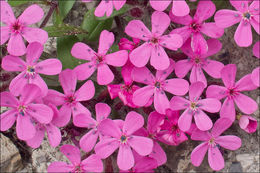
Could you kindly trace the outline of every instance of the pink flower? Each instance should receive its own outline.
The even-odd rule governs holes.
[[[193,52],[191,48],[191,41],[189,38],[184,44],[181,49],[188,57],[188,59],[186,60],[181,60],[176,63],[175,68],[175,72],[177,77],[181,78],[185,77],[187,73],[191,70],[190,78],[190,82],[193,83],[199,81],[203,82],[206,88],[207,84],[207,81],[205,76],[204,75],[203,70],[205,70],[211,77],[215,78],[219,78],[221,77],[220,72],[224,65],[220,62],[208,59],[208,57],[209,57],[215,54],[221,50],[222,46],[222,44],[216,39],[211,39],[207,40],[208,50],[208,52],[204,54],[201,54],[201,52]]]
[[[260,58],[260,41],[259,41],[257,42],[256,42],[253,48],[253,53],[255,57]]]
[[[198,166],[201,164],[206,153],[208,150],[208,160],[210,167],[214,170],[218,171],[224,168],[224,159],[219,149],[221,147],[231,150],[237,150],[241,145],[241,140],[239,137],[230,135],[222,136],[220,136],[223,132],[231,126],[232,122],[227,118],[219,118],[215,123],[211,131],[212,132],[196,130],[192,133],[191,139],[193,140],[204,141],[203,143],[199,145],[192,151],[191,156],[191,161],[194,166]]]
[[[47,96],[44,99],[44,101],[52,104],[56,106],[58,106],[62,105],[59,111],[59,122],[60,126],[64,126],[65,125],[70,121],[71,115],[72,113],[74,119],[75,115],[82,113],[87,114],[90,118],[91,114],[88,109],[81,104],[80,101],[90,100],[94,95],[95,93],[95,88],[93,83],[90,79],[82,85],[77,91],[75,91],[77,83],[77,80],[76,75],[73,70],[67,69],[63,71],[62,71],[59,76],[59,80],[63,89],[64,93],[64,94],[61,93],[55,90],[53,90],[49,89]]]
[[[149,114],[147,124],[147,130],[144,128],[142,128],[135,132],[134,134],[151,138],[153,141],[153,148],[151,154],[149,154],[149,157],[154,158],[157,162],[157,166],[160,166],[166,163],[167,159],[166,153],[164,151],[158,142],[158,140],[160,140],[159,136],[161,128],[160,126],[164,123],[164,120],[165,116],[155,111],[154,111]]]
[[[37,62],[41,55],[43,51],[43,47],[40,43],[36,42],[33,42],[28,45],[26,52],[26,62],[25,62],[20,58],[16,56],[9,55],[5,56],[2,60],[2,68],[7,71],[17,71],[22,72],[12,80],[9,87],[10,92],[14,95],[17,96],[23,91],[23,87],[28,83],[31,83],[37,85],[41,90],[42,96],[46,96],[47,92],[48,92],[48,88],[45,82],[40,76],[39,74],[50,75],[55,75],[60,73],[62,68],[62,66],[61,62],[57,59],[49,59],[41,61],[38,64]]]
[[[100,123],[99,128],[100,132],[105,136],[100,142],[96,144],[95,149],[96,154],[102,158],[106,158],[112,154],[119,147],[119,151],[117,157],[117,164],[120,170],[127,170],[133,167],[135,162],[131,148],[135,150],[139,155],[144,156],[150,154],[152,151],[153,145],[153,141],[150,139],[145,137],[133,135],[133,133],[142,127],[144,123],[143,117],[139,114],[133,111],[127,114],[125,121],[122,126],[110,119],[105,119]]]
[[[250,116],[246,115],[238,115],[239,124],[240,128],[247,132],[248,133],[254,133],[256,131],[257,127],[257,120],[254,118]]]
[[[257,88],[253,83],[251,79],[251,74],[246,75],[237,82],[235,84],[236,70],[236,65],[234,64],[227,64],[221,71],[221,77],[225,87],[216,85],[212,85],[207,88],[206,94],[208,98],[216,98],[220,100],[221,99],[226,97],[220,111],[220,117],[228,117],[233,122],[235,119],[235,109],[234,102],[235,102],[237,106],[243,113],[247,114],[251,114],[255,111],[257,110],[258,106],[256,102],[254,100],[247,96],[240,93],[242,91],[248,91],[253,90]]]
[[[0,34],[1,38],[0,45],[4,44],[9,38],[7,49],[10,54],[16,56],[20,56],[25,54],[26,50],[25,43],[24,45],[23,38],[29,42],[29,43],[34,42],[39,42],[43,44],[47,41],[48,37],[48,36],[47,32],[41,29],[29,27],[27,26],[36,23],[40,21],[44,15],[44,13],[40,6],[36,5],[35,4],[30,6],[16,19],[10,6],[6,1],[2,1],[0,2],[0,6],[1,16],[0,21],[4,23],[7,26],[1,26],[0,29]]]
[[[217,26],[222,28],[226,28],[240,22],[240,23],[235,33],[234,38],[238,46],[243,47],[247,47],[251,45],[252,43],[252,37],[251,24],[255,30],[258,34],[260,33],[259,28],[260,23],[259,22],[259,1],[255,0],[248,6],[249,1],[244,1],[230,0],[231,5],[237,10],[237,11],[226,9],[217,11],[214,18]]]
[[[190,10],[188,4],[184,1],[186,0],[150,0],[150,4],[152,7],[154,9],[158,11],[163,11],[168,7],[171,2],[172,2],[172,8],[171,12],[176,16],[185,16],[189,14]]]
[[[188,139],[184,132],[180,129],[178,125],[179,115],[179,111],[173,111],[169,109],[167,109],[166,112],[167,120],[165,120],[163,124],[161,126],[161,131],[160,131],[158,136],[160,141],[165,143],[169,145],[174,145],[176,146],[185,141],[188,140]]]
[[[102,172],[103,170],[103,164],[101,160],[97,155],[93,154],[91,155],[87,158],[81,161],[81,158],[80,151],[77,147],[70,145],[63,145],[60,149],[61,152],[70,160],[71,164],[68,164],[65,162],[56,161],[58,162],[52,162],[48,167],[47,171],[50,172],[81,172],[85,173],[90,172]]]
[[[214,13],[216,9],[215,4],[211,1],[199,1],[196,12],[193,19],[190,15],[189,15],[182,17],[174,16],[170,11],[170,17],[173,22],[184,25],[186,26],[179,28],[175,29],[170,33],[173,34],[180,34],[182,37],[184,42],[189,38],[191,38],[191,47],[194,52],[198,51],[202,54],[203,54],[207,53],[208,49],[207,43],[202,34],[200,33],[202,33],[212,38],[218,38],[222,36],[225,30],[216,26],[216,23],[212,22],[207,22],[209,23],[203,22],[205,21],[211,17]]]
[[[18,138],[22,140],[26,140],[30,139],[34,137],[36,133],[35,124],[34,126],[33,119],[34,119],[43,124],[47,124],[51,122],[53,115],[52,109],[47,106],[43,104],[34,104],[35,100],[40,97],[40,88],[33,84],[26,84],[22,90],[21,96],[20,96],[19,100],[13,96],[10,92],[4,92],[0,93],[1,101],[1,106],[8,107],[11,109],[1,114],[1,131],[5,131],[9,129],[14,123],[16,120],[16,131]]]
[[[212,126],[212,122],[210,118],[203,112],[206,111],[211,113],[215,113],[219,111],[221,107],[221,102],[218,100],[213,98],[201,99],[200,98],[205,86],[202,82],[196,82],[191,84],[189,91],[189,101],[184,98],[178,96],[174,96],[170,101],[172,110],[181,110],[185,109],[185,110],[181,115],[178,121],[178,125],[181,130],[183,131],[187,131],[190,129],[192,121],[192,117],[194,117],[195,123],[198,128],[203,131],[208,130],[213,127]]]
[[[168,15],[163,12],[155,11],[152,15],[151,19],[152,23],[152,32],[150,32],[146,26],[139,20],[133,20],[129,22],[125,29],[126,34],[134,38],[138,38],[146,42],[135,49],[130,53],[129,57],[131,62],[137,67],[144,67],[148,62],[151,56],[151,60],[150,62],[153,67],[158,70],[164,70],[168,68],[170,64],[169,58],[165,51],[163,47],[165,47],[172,50],[176,50],[182,46],[182,40],[181,36],[176,34],[162,35],[168,27],[170,23],[170,19]]]
[[[134,81],[148,85],[135,91],[133,95],[133,101],[135,105],[139,106],[143,106],[148,103],[148,102],[153,95],[154,97],[154,106],[156,111],[161,114],[165,114],[165,110],[170,107],[169,101],[165,93],[165,91],[172,93],[170,94],[180,95],[184,95],[188,92],[189,84],[186,80],[182,79],[174,78],[166,80],[167,77],[173,72],[174,68],[174,62],[172,59],[170,65],[168,69],[159,71],[159,69],[156,73],[156,78],[146,67],[140,68],[134,68],[132,72],[132,76]]]
[[[258,67],[254,69],[251,75],[251,79],[254,85],[258,87],[260,86],[260,67]]]
[[[102,103],[98,103],[95,105],[96,115],[96,120],[93,119],[93,118],[86,114],[79,114],[74,117],[74,124],[79,127],[86,127],[90,129],[92,129],[80,139],[80,148],[86,152],[90,152],[93,148],[95,145],[97,141],[97,139],[101,134],[98,129],[100,123],[110,115],[111,109],[107,104]]]
[[[107,18],[108,17],[112,14],[113,10],[113,6],[116,10],[120,10],[123,7],[126,2],[126,0],[102,0],[98,6],[97,6],[94,14],[96,15],[94,16],[100,17],[104,16],[106,14]],[[93,0],[91,0],[81,0],[84,2],[89,2]]]
[[[129,40],[125,38],[121,38],[119,43],[118,43],[120,51],[121,50],[128,50],[132,51],[133,50],[139,45],[140,41],[140,39],[133,38],[133,41],[129,41]]]
[[[124,65],[127,61],[128,57],[128,53],[126,50],[122,50],[109,54],[107,54],[107,52],[112,45],[114,41],[114,36],[112,32],[109,32],[105,30],[104,29],[101,33],[99,43],[98,53],[94,52],[89,46],[81,42],[77,43],[72,47],[71,54],[78,59],[83,59],[89,61],[89,62],[82,64],[77,66],[74,70],[76,72],[78,80],[84,80],[91,76],[97,68],[97,81],[99,85],[106,85],[112,82],[114,78],[114,75],[108,66],[109,65],[115,66],[116,67],[120,67]]]

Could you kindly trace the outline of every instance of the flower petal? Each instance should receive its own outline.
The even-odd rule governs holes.
[[[10,92],[15,96],[19,96],[22,92],[25,85],[28,84],[28,79],[25,77],[26,73],[27,72],[22,72],[14,78],[10,83],[9,88]]]
[[[227,88],[220,86],[216,85],[212,85],[208,87],[206,92],[207,98],[215,98],[219,100],[220,100],[228,95],[225,93],[227,92]]]
[[[15,56],[10,55],[6,55],[8,56],[3,57],[2,62],[2,68],[7,71],[24,71],[26,69],[26,65],[24,61],[20,58]]]
[[[241,47],[247,47],[251,45],[252,43],[252,35],[251,26],[249,22],[242,20],[236,30],[234,37],[236,44]]]
[[[86,114],[82,113],[78,114],[73,117],[73,122],[75,126],[80,127],[93,128],[95,127],[97,122],[90,116]]]
[[[134,165],[134,159],[132,151],[129,145],[120,145],[118,154],[117,159],[117,164],[120,170],[127,170],[133,167]]]
[[[218,100],[214,98],[206,98],[208,99],[203,99],[198,101],[198,104],[199,108],[208,112],[213,113],[219,112],[219,111],[221,107],[221,102]]]
[[[154,106],[156,111],[161,114],[165,114],[166,109],[170,108],[170,104],[168,99],[164,91],[162,90],[158,90],[154,92]]]
[[[144,67],[140,68],[133,68],[132,72],[132,76],[133,80],[139,83],[147,84],[151,84],[155,81],[155,77],[154,76],[147,67]]]
[[[51,108],[45,105],[41,104],[29,104],[26,110],[27,113],[38,121],[43,124],[47,124],[51,122],[53,116],[53,112]]]
[[[228,136],[221,136],[217,137],[215,141],[216,141],[216,143],[220,145],[220,146],[230,150],[236,150],[241,147],[241,139],[239,137],[231,135],[226,135]]]
[[[191,69],[193,65],[191,61],[189,60],[181,60],[177,62],[176,61],[175,68],[175,72],[176,76],[180,78],[184,78]]]
[[[181,115],[178,121],[178,125],[181,130],[184,131],[184,132],[189,130],[191,125],[193,115],[192,117],[192,113],[190,109],[189,108],[185,110]]]
[[[101,159],[95,154],[90,155],[87,159],[85,159],[81,162],[84,170],[87,172],[103,172],[103,163]]]
[[[83,113],[89,116],[91,116],[91,114],[89,110],[79,102],[77,102],[72,108],[71,106],[73,118],[78,114]]]
[[[208,160],[210,167],[214,170],[218,171],[224,168],[224,164],[225,165],[223,157],[221,153],[218,148],[219,147],[209,147],[208,154]]]
[[[95,149],[94,149],[96,154],[103,159],[107,158],[108,157],[119,147],[119,143],[118,139],[112,138],[104,138],[96,144]]]
[[[125,33],[130,36],[134,38],[136,38],[146,41],[148,41],[151,35],[151,33],[147,27],[146,27],[142,21],[138,20],[131,20],[125,28]],[[145,50],[144,48],[143,50]]]
[[[135,162],[134,170],[137,172],[153,172],[153,169],[156,169],[158,165],[157,160],[156,162],[155,158],[147,157],[142,157],[142,159],[141,157],[139,161],[138,159],[138,163],[135,159],[136,164]]]
[[[220,62],[212,60],[207,60],[206,64],[203,66],[202,67],[211,77],[216,78],[221,78],[221,73],[220,73],[222,69],[224,66],[225,65]]]
[[[97,6],[94,14],[96,15],[94,16],[100,17],[104,16],[105,12],[107,17],[108,17],[112,14],[113,10],[113,5],[112,1],[110,1],[102,0],[98,6]]]
[[[30,43],[34,42],[38,42],[42,44],[45,44],[48,38],[48,34],[45,30],[37,28],[27,27],[26,26],[23,30],[22,35],[25,39],[26,40]]]
[[[198,128],[203,131],[204,131],[208,130],[212,128],[213,124],[211,120],[208,116],[209,115],[205,114],[202,110],[197,110],[194,116],[195,123]]]
[[[243,113],[250,114],[254,113],[258,108],[258,104],[251,98],[245,95],[240,93],[241,94],[238,94],[235,98],[234,96],[234,100],[237,106]]]
[[[254,69],[251,75],[251,79],[254,85],[256,85],[258,88],[260,85],[260,79],[259,81],[260,77],[259,74],[260,76],[260,67],[258,67]]]
[[[80,140],[80,148],[86,152],[87,152],[91,151],[94,147],[97,141],[98,135],[98,134],[97,130],[93,130],[95,129],[91,130],[83,136],[82,137]]]
[[[247,74],[249,75],[246,75],[243,77],[237,82],[236,82],[235,86],[237,90],[242,91],[248,91],[257,89],[257,86],[255,85],[254,84],[251,77],[251,74]],[[259,77],[258,80],[259,82]]]
[[[104,120],[99,124],[98,129],[102,135],[106,136],[110,136],[115,138],[119,138],[121,136],[121,132],[119,127],[114,123],[116,122],[112,122],[114,121],[110,119],[106,119]]]
[[[254,56],[257,56],[255,57],[260,58],[260,41],[259,41],[257,42],[256,42],[253,48],[253,52]]]
[[[135,49],[129,54],[129,58],[132,64],[137,67],[144,67],[148,62],[151,56],[153,50],[152,46],[148,43],[145,43]]]
[[[153,148],[153,142],[150,138],[139,136],[131,136],[128,140],[128,142],[131,147],[132,148],[139,154],[142,156],[145,156],[151,153]]]
[[[220,117],[224,117],[228,118],[233,122],[235,119],[235,110],[234,101],[232,99],[226,98],[223,104],[222,103],[222,107],[220,111]]]
[[[186,80],[182,79],[175,78],[167,80],[166,80],[163,87],[164,90],[169,92],[175,95],[184,95],[188,92],[189,88],[189,84]]]
[[[200,31],[206,35],[212,38],[217,38],[221,37],[224,33],[224,29],[223,28],[219,28],[216,24],[217,23],[210,22],[208,23],[206,23],[202,24]]]
[[[211,133],[213,137],[217,137],[219,136],[225,131],[232,125],[232,121],[231,120],[227,118],[222,118],[222,117],[218,119],[215,123],[211,131]]]
[[[96,69],[96,64],[95,66],[93,62],[89,62],[87,63],[86,63],[76,66],[73,71],[76,73],[78,81],[79,80],[85,80],[91,76],[95,71]]]
[[[73,165],[78,165],[81,161],[80,151],[79,148],[76,147],[72,145],[64,144],[66,145],[64,145],[60,147],[60,151],[68,158]]]
[[[80,42],[78,42],[74,44],[71,50],[71,52],[72,56],[78,59],[81,59],[90,61],[92,57],[96,56],[95,55],[95,51],[92,50],[89,46],[84,43]]]
[[[217,26],[222,28],[226,28],[231,26],[241,21],[242,17],[240,13],[237,11],[235,11],[227,9],[222,9],[218,11],[217,11],[214,17],[214,19],[216,23]]]
[[[71,70],[69,69],[67,69],[63,71],[59,74],[59,80],[63,89],[63,90],[66,95],[74,93],[76,88],[77,80],[76,74]]]
[[[159,166],[165,164],[167,160],[167,157],[165,152],[160,145],[156,142],[154,142],[153,149],[152,153],[148,156],[155,159],[156,159],[158,167]]]
[[[17,98],[13,96],[10,92],[5,91],[0,93],[0,99],[1,97],[0,101],[1,101],[0,103],[1,107],[9,107],[16,108],[18,105],[19,104]]]
[[[130,135],[134,133],[136,131],[142,127],[143,127],[144,123],[144,118],[140,114],[133,111],[129,112],[126,116],[123,128],[123,132],[127,134],[125,135]]]
[[[74,95],[77,101],[81,101],[90,100],[92,97],[93,99],[93,97],[95,93],[95,88],[93,82],[90,80],[86,81],[75,93],[75,95]]]
[[[116,67],[120,67],[124,65],[125,65],[126,61],[127,63],[128,57],[128,52],[125,50],[121,50],[107,55],[106,54],[105,59],[107,63],[108,64]]]
[[[23,13],[19,16],[18,20],[22,23],[26,25],[30,25],[36,23],[40,21],[44,15],[44,12],[41,7],[35,4],[32,5],[25,9]]]
[[[194,149],[193,150],[191,154],[191,161],[193,165],[197,167],[200,166],[203,160],[208,149],[209,148],[207,143],[205,142],[199,145]]]
[[[201,95],[203,91],[205,86],[204,85],[203,83],[198,81],[198,82],[193,83],[190,85],[189,92],[189,99],[192,101],[194,101],[198,100]]]
[[[38,86],[40,88],[41,92],[41,96],[43,97],[47,95],[48,91],[48,87],[44,80],[43,80],[39,74],[37,74],[33,77],[35,78],[29,78],[29,82],[30,84],[34,84]]]
[[[28,104],[34,101],[38,98],[40,97],[40,89],[37,85],[31,84],[27,84],[23,89],[23,93],[22,91],[20,101],[25,104]]]
[[[170,61],[168,56],[165,51],[163,47],[159,46],[154,48],[153,47],[151,54],[151,59],[150,64],[157,70],[166,70],[170,65]]]
[[[126,0],[123,0],[119,1],[113,1],[113,4],[116,10],[119,10],[123,7],[126,2]]]
[[[209,132],[207,131],[202,131],[197,128],[194,130],[193,131],[191,135],[191,139],[193,140],[200,141],[206,141],[210,140],[211,136]]]
[[[177,16],[185,16],[189,14],[190,10],[188,4],[184,1],[186,0],[173,0],[172,3],[172,13]]]
[[[196,12],[194,16],[194,19],[198,21],[198,22],[202,22],[206,20],[211,17],[215,13],[216,9],[215,4],[211,1],[199,1],[198,5],[197,6]]]
[[[185,109],[189,107],[190,101],[189,101],[182,97],[178,96],[173,96],[171,100],[170,101],[170,108],[173,110],[181,110]]]
[[[191,40],[191,47],[194,53],[195,52],[201,54],[206,54],[208,50],[208,46],[206,41],[202,35],[201,33],[196,33],[192,35]]]
[[[7,49],[9,54],[13,55],[14,56],[21,56],[25,54],[26,53],[26,49],[22,36],[19,34],[13,34],[12,36],[11,34],[8,44]]]
[[[28,65],[35,65],[38,60],[42,54],[43,53],[43,49],[44,49],[43,45],[38,42],[32,42],[34,43],[29,43],[28,47],[27,45],[26,54],[26,61]]]
[[[177,34],[168,34],[170,35],[165,35],[161,37],[160,38],[160,45],[167,48],[171,50],[176,50],[182,46],[183,44],[183,39],[181,35]]]
[[[156,73],[156,79],[160,81],[163,81],[164,80],[173,72],[175,63],[174,61],[170,59],[170,66],[165,70],[157,70]]]
[[[62,125],[63,126],[64,126],[69,123],[69,122],[71,118],[71,114],[72,110],[71,109],[68,105],[64,104],[64,106],[63,104],[59,111],[60,119],[59,117],[60,122]]]
[[[49,165],[47,169],[48,173],[51,172],[55,172],[53,173],[58,172],[69,172],[73,170],[74,169],[72,165],[69,165],[65,162],[56,161],[54,162],[53,162]]]
[[[172,13],[172,11],[170,11],[169,14],[169,16],[172,22],[179,24],[185,25],[189,25],[192,21],[192,17],[189,15],[181,16],[177,16]]]
[[[1,26],[0,29],[0,45],[4,44],[10,37],[10,30],[8,26]]]
[[[154,92],[154,87],[152,86],[148,86],[150,85],[146,86],[135,91],[133,95],[133,103],[138,106],[142,106],[146,105],[152,96],[153,96]]]
[[[112,45],[113,45],[114,41],[114,35],[113,33],[106,30],[103,30],[100,35],[99,43],[98,52],[100,54],[105,55]],[[101,4],[103,2],[102,0]],[[113,10],[113,7],[112,8]]]
[[[182,36],[183,42],[184,44],[190,36],[191,36],[192,32],[189,27],[190,26],[183,26],[185,27],[177,28],[175,29],[170,32],[170,34],[178,34]]]
[[[99,123],[100,122],[108,117],[111,112],[111,110],[110,106],[104,103],[97,103],[95,106],[96,115],[96,119]]]
[[[0,13],[1,11],[0,16],[1,16],[0,21],[6,24],[10,24],[13,23],[16,19],[14,15],[13,11],[10,5],[5,1],[1,1],[0,4]]]
[[[61,60],[55,59],[49,59],[42,61],[37,64],[36,67],[36,72],[39,73],[47,75],[56,75],[60,73],[62,69],[62,65],[60,61]]]
[[[51,123],[46,125],[48,138],[49,142],[52,147],[56,147],[60,144],[61,140],[61,133],[59,129],[60,128],[58,128],[52,124]]]
[[[147,125],[147,129],[149,133],[157,133],[158,130],[160,126],[163,122],[165,117],[164,115],[157,113],[159,112],[154,111],[150,113],[148,119]]]
[[[47,94],[43,99],[45,103],[50,103],[56,106],[59,106],[65,103],[65,98],[64,94],[61,93],[55,90],[49,89]]]
[[[17,114],[19,117],[17,110],[13,109],[12,109],[10,110],[9,110],[5,112],[0,115],[0,121],[1,119],[0,124],[1,122],[0,126],[0,130],[2,131],[5,131],[12,127],[12,126],[14,123],[16,119]]]
[[[152,33],[154,33],[158,35],[159,36],[161,36],[163,34],[170,24],[170,19],[168,15],[163,12],[157,11],[153,12],[153,13],[151,17],[152,29]]]
[[[28,140],[34,137],[36,133],[36,130],[31,119],[27,114],[22,115],[18,114],[20,115],[17,115],[16,128],[17,137],[22,140]]]
[[[28,140],[26,140],[27,145],[28,145],[33,148],[37,148],[40,147],[41,144],[44,138],[45,132],[45,128],[40,125],[38,126],[36,126],[36,133],[34,137]]]
[[[149,1],[152,8],[158,11],[163,11],[168,7],[171,2],[171,0],[167,0],[159,1],[155,0],[157,1],[151,0]]]
[[[248,1],[244,1],[240,0],[241,1],[234,0],[230,0],[230,4],[237,10],[241,12],[246,12],[244,11],[248,9]]]
[[[226,65],[226,66],[222,68],[221,73],[221,77],[224,84],[227,88],[232,87],[234,86],[235,82],[236,73],[237,69],[235,64],[230,64]]]
[[[110,69],[107,64],[100,64],[97,69],[97,81],[99,85],[106,85],[112,82],[114,78],[114,74],[113,73]]]

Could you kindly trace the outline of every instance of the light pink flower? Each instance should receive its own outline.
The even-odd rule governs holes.
[[[229,0],[231,4],[237,11],[226,9],[217,11],[214,18],[217,26],[222,28],[226,28],[240,22],[240,23],[235,33],[234,38],[238,46],[243,47],[247,47],[251,45],[252,43],[252,37],[251,24],[255,30],[258,34],[260,33],[259,28],[260,23],[259,22],[259,9],[260,3],[259,5],[259,0],[254,0],[248,7],[248,1]]]
[[[133,135],[133,133],[139,129],[143,126],[144,122],[143,116],[133,111],[127,114],[126,118],[124,123],[120,126],[111,119],[106,119],[101,122],[99,126],[100,132],[105,136],[100,142],[96,144],[95,149],[96,154],[102,158],[106,158],[112,154],[119,147],[119,151],[117,157],[117,164],[120,170],[127,170],[133,167],[135,162],[132,150],[133,148],[139,155],[146,156],[152,152],[153,145],[153,141],[150,139],[145,137]]]
[[[13,96],[10,92],[4,92],[0,93],[1,101],[1,106],[8,107],[11,109],[1,114],[1,131],[5,131],[9,129],[14,123],[16,120],[16,131],[18,138],[22,140],[26,140],[30,139],[34,137],[36,133],[35,125],[33,122],[33,118],[37,120],[39,123],[46,124],[50,123],[53,117],[53,113],[52,109],[47,106],[43,104],[34,104],[34,101],[40,97],[41,97],[40,92],[40,88],[33,84],[26,84],[22,90],[21,96],[20,96],[19,100]]]
[[[258,88],[260,85],[260,67],[258,67],[254,69],[251,75],[251,77],[253,84],[257,86]]]
[[[207,53],[208,49],[207,43],[202,34],[200,33],[202,33],[212,38],[218,38],[222,36],[225,30],[216,26],[216,23],[212,22],[210,22],[206,23],[205,21],[211,17],[214,13],[216,9],[215,4],[211,1],[199,1],[196,12],[193,19],[190,15],[189,15],[182,17],[174,16],[170,11],[170,17],[173,22],[184,25],[186,26],[179,28],[175,29],[170,33],[173,34],[180,34],[182,37],[184,42],[189,38],[191,38],[191,47],[193,51],[198,51],[202,53],[200,54],[204,54]]]
[[[146,67],[138,68],[134,68],[132,72],[132,76],[134,81],[148,85],[135,91],[133,95],[133,101],[135,105],[139,106],[143,106],[148,103],[148,102],[153,95],[154,97],[154,105],[155,109],[158,113],[165,114],[165,110],[170,107],[169,101],[165,93],[165,91],[172,93],[170,94],[180,95],[184,95],[188,92],[189,84],[186,80],[182,79],[174,78],[166,80],[167,77],[173,72],[174,68],[174,62],[172,59],[170,65],[166,70],[157,71],[155,78],[154,76]]]
[[[164,123],[164,121],[165,115],[159,114],[158,112],[154,111],[149,114],[147,124],[147,128],[142,128],[135,132],[134,134],[151,138],[153,141],[153,148],[151,154],[149,154],[149,157],[154,158],[157,162],[157,166],[160,166],[166,163],[167,159],[166,153],[164,151],[158,142],[160,140],[159,136],[161,128],[160,126]],[[163,140],[162,142],[164,142]]]
[[[108,17],[112,14],[113,10],[113,6],[116,10],[120,10],[123,7],[126,2],[126,0],[102,0],[98,6],[97,6],[94,14],[96,15],[94,16],[100,17],[104,16],[106,14],[107,18]],[[93,0],[91,0],[81,0],[84,2],[89,2]]]
[[[34,42],[39,42],[43,44],[47,41],[48,37],[48,36],[47,32],[41,29],[37,28],[27,27],[30,25],[36,23],[40,21],[44,15],[44,13],[41,7],[37,5],[32,5],[25,9],[25,11],[16,19],[10,6],[6,1],[1,1],[0,4],[0,9],[1,13],[0,21],[4,23],[6,25],[0,27],[0,45],[4,44],[9,38],[7,49],[10,54],[16,56],[20,56],[25,54],[26,50],[25,44],[24,43],[23,38],[29,42],[29,43]]]
[[[47,172],[76,172],[74,173],[80,172],[84,173],[91,172],[102,172],[103,170],[103,165],[102,161],[97,155],[93,154],[91,155],[87,158],[81,161],[81,158],[80,151],[77,147],[70,145],[63,145],[60,149],[61,152],[70,160],[71,164],[67,164],[66,162],[59,162],[61,161],[52,162],[48,167]]]
[[[158,11],[163,11],[168,7],[171,2],[172,2],[172,7],[171,12],[176,16],[185,16],[189,14],[190,10],[188,4],[184,1],[186,0],[150,0],[150,4],[152,7],[154,9]]]
[[[153,67],[158,70],[164,70],[168,68],[170,64],[169,58],[165,51],[163,47],[165,47],[171,50],[176,50],[181,47],[183,43],[182,39],[180,35],[176,34],[162,35],[168,27],[170,23],[170,19],[168,15],[163,12],[155,11],[152,15],[151,19],[152,27],[152,32],[150,32],[148,28],[144,25],[142,21],[138,20],[133,20],[129,22],[125,29],[126,34],[134,38],[138,38],[146,42],[145,43],[133,50],[129,55],[130,61],[137,67],[144,67],[148,62],[151,57],[150,63]]]
[[[206,153],[208,150],[208,160],[210,167],[214,170],[218,171],[224,168],[225,162],[224,164],[224,159],[219,149],[221,147],[231,150],[237,150],[241,145],[241,140],[239,137],[231,135],[221,136],[220,135],[227,129],[232,125],[232,121],[231,121],[227,118],[219,118],[215,123],[211,131],[212,132],[196,130],[192,133],[191,138],[192,140],[205,141],[199,145],[192,151],[191,156],[191,161],[194,166],[198,166],[201,164]]]
[[[74,117],[74,122],[75,126],[81,127],[85,127],[91,129],[90,131],[83,136],[82,137],[80,140],[80,148],[86,152],[90,152],[94,147],[96,143],[99,136],[101,135],[98,128],[100,123],[110,115],[111,109],[107,104],[102,103],[98,103],[95,105],[96,115],[96,120],[93,119],[93,118],[86,114],[79,114]]]
[[[184,132],[179,128],[178,124],[179,116],[180,116],[179,111],[173,111],[169,109],[167,109],[166,112],[166,116],[167,118],[161,126],[161,129],[158,135],[158,139],[162,142],[163,142],[169,145],[173,145],[176,146],[185,141],[188,140],[188,139]]]
[[[247,132],[248,133],[254,133],[256,131],[257,127],[257,120],[254,118],[250,116],[246,115],[238,115],[239,124],[240,128]]]
[[[94,51],[87,45],[83,43],[79,42],[77,43],[72,47],[71,54],[78,59],[81,59],[89,61],[89,62],[79,65],[75,68],[74,69],[77,75],[78,80],[84,80],[91,76],[95,71],[97,68],[97,81],[99,85],[106,85],[112,82],[114,78],[114,75],[108,66],[109,65],[115,66],[116,67],[120,67],[124,65],[127,61],[128,57],[128,53],[126,50],[122,50],[109,54],[107,54],[107,52],[112,45],[114,41],[114,36],[112,32],[108,32],[107,30],[103,30],[100,35],[98,54]]]
[[[236,70],[237,72],[236,65],[234,64],[227,64],[221,71],[221,77],[225,87],[216,85],[212,85],[207,88],[206,94],[208,98],[216,98],[220,100],[226,97],[220,111],[220,117],[228,117],[233,122],[235,119],[235,107],[234,102],[235,102],[237,106],[243,113],[247,114],[251,114],[257,110],[258,106],[256,102],[254,100],[247,96],[243,94],[240,93],[243,91],[248,91],[253,90],[257,88],[253,83],[251,79],[251,74],[246,75],[237,82],[235,84]]]
[[[71,115],[72,113],[73,117],[73,121],[75,116],[76,115],[82,113],[89,115],[87,116],[92,116],[89,110],[80,103],[80,101],[90,100],[94,95],[95,93],[95,88],[93,83],[90,79],[82,85],[77,91],[75,91],[77,83],[77,79],[76,75],[73,70],[67,69],[63,71],[62,71],[59,76],[59,80],[63,89],[64,93],[64,94],[61,93],[55,90],[49,89],[47,95],[44,99],[44,101],[54,105],[58,106],[62,105],[59,111],[59,120],[60,126],[64,126],[65,125],[70,121]]]
[[[25,62],[20,58],[16,56],[9,55],[5,56],[2,60],[2,68],[7,71],[15,71],[22,72],[12,80],[9,87],[10,92],[14,95],[17,96],[22,92],[23,88],[26,84],[31,83],[37,85],[41,90],[42,96],[46,96],[47,92],[48,92],[48,88],[45,82],[40,76],[39,74],[50,75],[55,75],[60,73],[62,68],[62,66],[61,62],[57,59],[49,59],[41,61],[37,63],[43,51],[43,47],[40,43],[36,42],[34,42],[29,44],[26,50],[26,62]]]
[[[181,49],[188,57],[188,59],[186,60],[181,60],[177,62],[176,61],[175,69],[175,73],[177,77],[181,78],[185,77],[187,73],[191,70],[190,78],[190,82],[193,83],[199,81],[203,82],[206,88],[207,84],[207,80],[203,72],[204,69],[211,77],[216,78],[221,78],[220,72],[224,65],[220,62],[213,60],[207,58],[215,54],[221,50],[222,46],[222,44],[216,39],[211,39],[207,40],[208,50],[208,52],[204,54],[201,54],[201,52],[193,52],[191,48],[191,41],[189,38],[184,44]]]
[[[170,102],[170,106],[172,110],[181,110],[185,109],[185,110],[181,115],[178,121],[178,125],[181,130],[183,131],[187,131],[190,129],[192,121],[192,117],[194,117],[195,123],[198,128],[203,131],[208,130],[213,127],[212,126],[212,122],[210,118],[203,112],[206,111],[211,113],[215,113],[219,111],[221,107],[221,102],[214,98],[199,99],[203,91],[205,86],[202,82],[195,82],[190,85],[189,94],[189,101],[184,98],[178,96],[174,96],[171,100]]]
[[[260,58],[260,41],[259,41],[257,42],[256,42],[253,48],[253,53],[255,57]]]

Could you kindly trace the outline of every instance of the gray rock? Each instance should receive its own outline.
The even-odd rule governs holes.
[[[233,162],[230,167],[229,170],[229,172],[237,172],[235,173],[243,172],[242,167],[240,162]]]

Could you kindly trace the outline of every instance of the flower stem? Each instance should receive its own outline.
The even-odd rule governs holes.
[[[58,5],[58,1],[54,0],[53,0],[50,2],[51,6],[46,16],[40,26],[40,28],[46,27],[45,26],[49,20],[52,14],[57,7]]]

